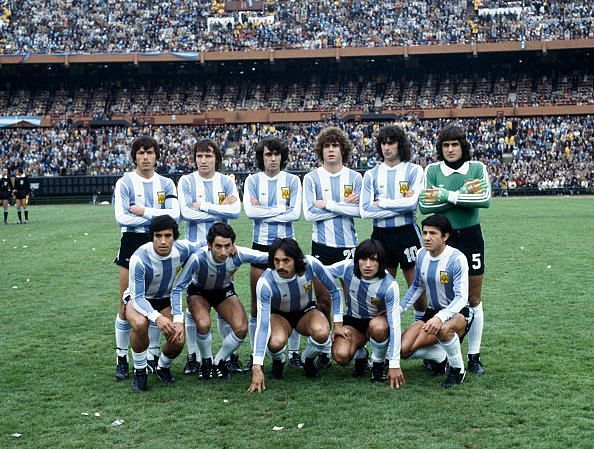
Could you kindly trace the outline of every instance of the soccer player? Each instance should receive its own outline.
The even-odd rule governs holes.
[[[387,268],[392,276],[396,276],[396,268],[400,265],[408,285],[412,283],[417,250],[422,247],[419,229],[416,224],[416,212],[419,194],[422,188],[423,170],[421,166],[410,162],[412,155],[410,142],[402,128],[394,124],[380,128],[376,141],[376,149],[379,159],[384,161],[365,173],[359,206],[361,218],[373,218],[373,230],[371,238],[380,242],[385,250]],[[415,307],[415,318],[419,319],[424,313],[426,307],[425,296],[421,296]]]
[[[235,219],[239,217],[241,205],[236,184],[232,178],[219,172],[222,161],[221,150],[213,140],[203,139],[194,144],[193,153],[197,170],[190,174],[182,176],[177,184],[181,210],[181,216],[186,223],[186,239],[195,242],[205,242],[210,227],[216,222],[228,223],[228,219]],[[186,336],[188,344],[188,351],[187,362],[184,370],[185,374],[199,374],[199,362],[196,329],[196,325],[190,312],[186,310]],[[231,331],[219,316],[217,322],[222,340]],[[235,371],[239,370],[237,356],[234,361]]]
[[[333,337],[332,356],[339,365],[346,365],[355,357],[354,377],[362,377],[367,369],[368,357],[365,345],[369,340],[372,348],[372,369],[371,378],[372,382],[381,382],[386,380],[384,365],[387,351],[389,363],[388,378],[390,387],[399,388],[405,381],[400,365],[400,338],[401,330],[398,286],[391,274],[386,269],[386,257],[381,243],[371,238],[360,243],[355,250],[354,260],[345,260],[332,265],[328,270],[332,276],[343,279],[348,293],[346,300],[347,309],[341,324],[335,323]]]
[[[17,210],[18,221],[16,222],[19,224],[23,223],[21,208],[24,208],[24,223],[29,224],[28,217],[28,207],[30,191],[30,185],[29,178],[24,173],[23,169],[19,167],[16,169],[16,173],[14,187],[15,203]]]
[[[248,392],[261,391],[265,390],[265,380],[262,368],[265,353],[267,349],[272,359],[271,379],[282,379],[285,360],[285,347],[287,340],[293,329],[297,329],[300,334],[309,336],[308,343],[302,354],[302,360],[306,377],[317,378],[320,370],[315,363],[315,358],[330,342],[330,324],[326,315],[320,311],[312,298],[313,281],[317,279],[331,293],[334,317],[338,321],[342,320],[340,292],[333,279],[319,261],[311,256],[304,256],[295,239],[283,238],[275,240],[271,246],[268,256],[268,268],[259,279],[257,285],[257,299],[258,303],[257,324],[254,341],[252,379]]]
[[[119,250],[115,262],[119,267],[120,299],[128,287],[129,277],[129,264],[132,254],[142,245],[150,241],[148,232],[151,220],[154,216],[167,215],[178,221],[180,214],[175,185],[171,180],[155,173],[156,162],[161,154],[156,140],[148,136],[141,136],[132,141],[131,156],[136,168],[126,174],[116,182],[114,193],[114,205],[116,222],[121,228],[122,236]],[[126,318],[126,305],[120,300],[120,309],[115,321],[116,347],[117,360],[115,377],[118,381],[128,378],[128,347],[132,328]],[[157,326],[151,326],[149,333],[150,342],[149,353],[152,358],[148,363],[151,370],[156,368],[159,346],[160,332]]]
[[[443,351],[436,344],[445,350],[449,367],[449,374],[441,386],[448,388],[462,383],[465,377],[465,371],[460,344],[472,321],[472,312],[468,306],[468,264],[465,256],[458,250],[448,245],[447,241],[452,233],[451,224],[445,215],[437,214],[426,218],[421,222],[424,247],[418,253],[413,282],[400,304],[402,312],[406,311],[418,298],[425,291],[428,298],[428,308],[423,318],[413,323],[403,334],[401,340],[401,355],[402,359],[413,358],[421,358],[433,361],[444,369]]]
[[[359,206],[359,196],[361,192],[362,178],[360,174],[344,166],[352,151],[352,146],[344,132],[334,126],[322,130],[317,138],[315,151],[322,164],[322,166],[305,175],[303,183],[303,206],[305,219],[313,223],[311,254],[327,266],[339,261],[352,258],[358,240],[353,217],[360,217]],[[316,279],[314,285],[318,306],[328,317],[330,312],[330,294]],[[324,367],[330,364],[329,354],[331,350],[330,346],[319,356],[318,365]]]
[[[289,157],[289,149],[287,144],[278,138],[269,137],[262,140],[256,145],[255,152],[257,165],[260,172],[247,177],[244,187],[243,204],[247,216],[254,221],[252,242],[252,248],[265,252],[269,251],[272,242],[278,238],[294,238],[293,222],[299,220],[301,213],[302,194],[301,183],[298,177],[284,171]],[[253,345],[257,313],[256,284],[263,271],[267,268],[266,264],[257,265],[252,264],[250,274],[251,300],[249,323],[250,342],[253,350]],[[301,357],[299,352],[300,335],[294,330],[289,340],[289,349],[290,355],[289,362],[292,367],[301,367]]]
[[[2,176],[0,176],[0,201],[2,204],[4,216],[4,225],[8,224],[8,210],[9,200],[12,195],[13,187],[11,179],[9,175],[8,168],[2,168]]]
[[[196,246],[190,242],[178,242],[179,232],[176,220],[167,215],[153,217],[149,229],[151,241],[139,247],[131,257],[129,267],[129,287],[122,300],[128,305],[125,316],[132,327],[131,338],[132,353],[134,362],[133,391],[138,392],[146,391],[147,385],[147,352],[149,345],[149,322],[154,322],[167,339],[159,358],[155,373],[160,380],[166,383],[173,383],[176,379],[171,375],[170,366],[183,349],[184,340],[183,311],[181,301],[172,304],[170,297],[174,279]]]
[[[183,290],[187,287],[188,308],[197,326],[197,343],[201,356],[200,372],[203,380],[208,380],[214,377],[225,380],[230,378],[226,360],[242,343],[247,333],[247,322],[245,310],[234,289],[233,277],[238,268],[244,263],[264,263],[268,258],[267,253],[234,245],[236,234],[230,225],[223,223],[214,223],[209,230],[207,237],[208,248],[201,248],[190,257],[175,284],[172,291],[172,303],[179,301]],[[215,357],[213,363],[211,345],[211,325],[210,312],[212,306],[232,329],[222,340],[222,345]]]
[[[464,129],[456,125],[448,125],[440,131],[436,143],[437,157],[442,161],[427,165],[424,178],[424,189],[420,195],[420,210],[423,214],[442,213],[450,220],[453,230],[448,241],[448,245],[457,248],[466,256],[469,267],[469,302],[474,314],[474,319],[468,335],[468,370],[481,376],[485,371],[480,359],[480,351],[484,322],[481,294],[485,264],[484,241],[479,220],[479,209],[490,207],[491,189],[489,179],[485,165],[478,161],[471,161],[470,144],[467,139]]]

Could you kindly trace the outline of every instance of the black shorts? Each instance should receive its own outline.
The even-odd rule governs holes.
[[[298,323],[305,314],[311,310],[317,309],[316,303],[310,302],[305,308],[299,311],[293,312],[272,311],[271,313],[281,316],[287,320],[292,328],[295,329]]]
[[[171,307],[171,301],[169,297],[165,298],[155,299],[147,299],[147,300],[155,310],[160,312],[161,311],[169,307]],[[128,304],[128,303],[131,299],[130,295],[128,294],[122,298],[122,302],[124,305]]]
[[[21,200],[26,198],[29,192],[20,190],[21,191],[16,191],[15,196],[16,199],[21,199]]]
[[[268,253],[271,246],[272,245],[264,245],[253,242],[252,245],[252,249]],[[258,269],[265,270],[268,268],[268,264],[253,264],[252,262],[251,266]]]
[[[150,241],[150,236],[146,233],[126,232],[122,234],[120,248],[114,262],[117,265],[129,269],[130,258],[139,247]]]
[[[482,275],[484,272],[484,241],[480,224],[479,224],[465,228],[453,230],[452,234],[447,241],[447,244],[461,251],[466,256],[469,267],[469,275]]]
[[[345,260],[354,258],[354,254],[355,248],[345,247],[335,248],[320,244],[316,242],[312,241],[312,248],[311,246],[312,255],[317,259],[324,265],[329,265]]]
[[[464,333],[460,339],[461,342],[470,328],[474,317],[473,313],[469,307],[464,307],[459,313],[465,317],[466,323],[466,328]],[[427,308],[425,313],[421,319],[425,323],[435,316],[438,312],[433,309]]]
[[[11,195],[10,192],[6,192],[2,191],[4,192],[0,192],[0,200],[6,200],[10,199]]]
[[[392,268],[398,268],[399,265],[402,269],[407,269],[415,267],[417,251],[422,247],[421,236],[417,224],[411,224],[393,228],[384,228],[374,227],[371,238],[379,241],[383,248],[386,254],[387,267]]]
[[[211,307],[215,308],[219,306],[223,301],[233,296],[237,296],[236,291],[235,293],[233,282],[228,287],[221,289],[203,289],[199,288],[196,284],[191,283],[187,289],[187,294],[188,298],[193,295],[198,295],[204,298],[208,302]]]
[[[347,325],[352,327],[359,331],[366,338],[368,330],[371,319],[366,319],[351,317],[353,316],[343,315],[343,325]]]

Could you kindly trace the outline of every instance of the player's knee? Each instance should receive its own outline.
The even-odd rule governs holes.
[[[321,323],[315,323],[311,325],[310,331],[310,335],[316,342],[321,344],[326,342],[329,336],[329,325]]]
[[[196,326],[197,330],[200,334],[204,335],[210,332],[211,326],[211,322],[209,317],[198,317],[197,321],[195,316],[194,319],[196,322]]]
[[[141,315],[136,315],[132,317],[128,317],[128,321],[132,327],[132,331],[136,333],[147,333],[148,331],[149,323],[148,319]]]
[[[478,306],[481,302],[481,295],[479,294],[472,294],[474,295],[469,295],[469,298],[468,298],[470,306],[473,307],[474,307]]]
[[[449,341],[453,338],[455,334],[455,330],[451,327],[447,326],[443,326],[440,330],[437,335],[438,340],[445,342],[445,341]]]
[[[336,346],[338,345],[333,345],[332,350],[332,356],[336,363],[342,366],[347,365],[351,359],[351,355],[347,348],[342,345]]]
[[[271,334],[269,340],[268,344],[268,348],[271,353],[277,353],[283,349],[286,343],[286,339],[283,338],[282,335],[275,334]]]
[[[377,341],[385,341],[389,336],[389,329],[388,325],[387,320],[383,319],[377,319],[375,318],[370,321],[369,326],[370,337]]]
[[[236,337],[243,340],[246,337],[248,329],[247,322],[244,321],[237,327],[233,329],[234,334],[235,332]]]

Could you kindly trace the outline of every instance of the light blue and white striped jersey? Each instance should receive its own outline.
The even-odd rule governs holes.
[[[170,297],[175,278],[180,272],[183,266],[197,246],[194,242],[182,241],[174,241],[170,256],[161,256],[154,251],[153,242],[149,242],[139,247],[131,257],[129,271],[129,284],[128,291],[133,302],[133,307],[144,316],[153,321],[160,315],[149,303],[148,299],[164,299]],[[183,322],[182,301],[176,303],[172,302],[172,314],[175,322]]]
[[[212,178],[208,179],[200,177],[197,171],[179,178],[178,191],[182,217],[186,222],[186,239],[195,242],[205,242],[208,231],[215,222],[222,222],[227,223],[228,219],[237,219],[240,215],[241,205],[236,184],[229,176],[216,172]],[[237,201],[232,204],[226,205],[220,204],[226,197],[237,196]],[[192,204],[200,200],[200,210],[194,209]]]
[[[307,255],[305,273],[301,276],[296,275],[290,279],[286,279],[279,276],[276,270],[267,269],[258,280],[256,288],[257,298],[257,321],[254,344],[253,360],[255,364],[262,365],[270,333],[270,314],[276,312],[297,312],[302,310],[312,303],[313,279],[318,278],[331,294],[335,320],[342,321],[341,296],[339,289],[325,267],[314,257]]]
[[[361,218],[373,218],[373,227],[390,228],[416,223],[416,211],[423,180],[423,170],[421,166],[408,162],[402,162],[391,168],[383,163],[367,171],[364,176],[361,197],[359,204]],[[415,191],[412,196],[406,198],[405,193]],[[378,206],[372,205],[375,200],[379,202]]]
[[[180,215],[180,209],[175,186],[172,180],[155,173],[149,180],[140,176],[134,171],[124,174],[116,183],[114,193],[114,206],[116,222],[121,228],[122,233],[126,232],[147,233],[152,217],[163,215],[169,215],[178,222]],[[138,216],[130,213],[129,208],[133,205],[138,205],[145,208],[144,216]]]
[[[237,254],[233,256],[229,256],[225,262],[219,263],[214,261],[211,251],[206,247],[202,247],[194,252],[189,258],[174,285],[171,293],[172,301],[181,300],[182,292],[191,282],[201,289],[209,290],[218,289],[223,289],[231,285],[235,273],[241,265],[245,263],[262,264],[268,264],[268,253],[259,251],[244,247],[236,246]]]
[[[245,182],[243,200],[244,209],[248,217],[254,221],[252,241],[262,245],[271,245],[276,238],[294,238],[293,222],[299,220],[301,214],[302,194],[301,184],[298,176],[282,171],[276,177],[269,177],[263,172],[249,175]],[[252,205],[252,198],[256,199],[260,205]]]
[[[387,357],[390,362],[390,368],[400,368],[401,333],[400,310],[398,305],[399,297],[399,290],[398,285],[392,275],[387,272],[384,278],[377,277],[371,280],[359,279],[354,272],[354,259],[337,262],[327,268],[331,275],[344,281],[349,294],[345,299],[347,307],[346,316],[362,319],[371,319],[385,310],[390,332],[389,339],[389,350]]]
[[[360,196],[362,184],[362,178],[360,174],[344,166],[337,174],[331,174],[324,167],[320,167],[305,175],[303,185],[303,202],[304,216],[307,221],[313,222],[312,240],[317,243],[334,248],[357,246],[358,241],[353,217],[360,217],[358,204],[345,203],[345,199],[353,193]],[[327,204],[325,209],[316,208],[314,204],[316,200],[326,200]]]
[[[449,319],[468,305],[468,262],[463,253],[447,245],[443,252],[435,258],[424,248],[418,251],[414,275],[414,280],[400,304],[403,311],[407,310],[419,297],[425,291],[427,295],[428,307],[439,312],[435,314],[444,322]]]

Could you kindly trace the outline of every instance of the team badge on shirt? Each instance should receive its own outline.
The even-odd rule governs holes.
[[[281,187],[281,189],[282,199],[287,200],[289,200],[291,195],[291,191],[290,187]]]
[[[306,283],[303,286],[306,293],[310,293],[312,289],[312,283],[310,282]]]
[[[440,283],[443,284],[448,284],[449,282],[449,276],[447,271],[440,271],[440,277],[439,275]]]
[[[226,193],[224,192],[218,192],[218,198],[219,204],[222,204],[223,202],[226,198]]]
[[[399,184],[399,190],[402,195],[405,195],[409,190],[409,185],[407,181],[400,181]]]
[[[163,205],[165,204],[166,196],[166,192],[164,191],[158,191],[157,194],[157,198],[158,204]]]
[[[379,306],[381,304],[382,300],[380,298],[376,297],[371,297],[370,299],[370,303],[374,306]]]
[[[347,184],[345,184],[343,188],[343,194],[345,198],[349,197],[353,192],[353,185]]]

